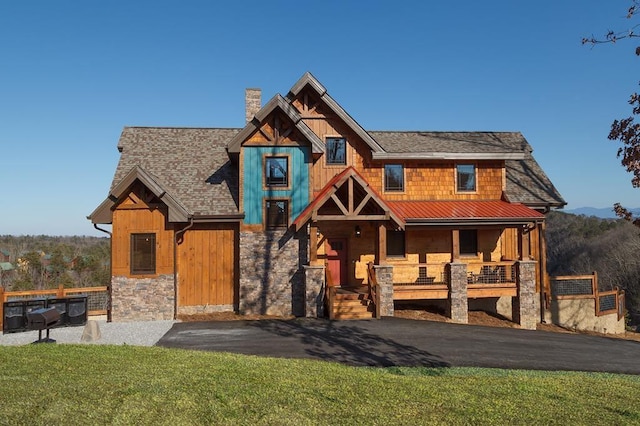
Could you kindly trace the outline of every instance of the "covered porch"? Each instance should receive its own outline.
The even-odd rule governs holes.
[[[513,309],[512,319],[524,328],[534,328],[540,316],[538,300],[544,281],[538,272],[539,264],[531,253],[532,235],[542,223],[543,215],[525,207],[505,202],[419,202],[387,202],[371,189],[363,178],[354,170],[333,181],[295,221],[298,230],[306,227],[309,240],[308,264],[305,268],[306,316],[323,316],[336,317],[336,299],[347,292],[363,294],[359,301],[370,314],[361,317],[394,316],[394,301],[409,300],[440,300],[446,303],[447,314],[453,321],[463,323],[468,321],[469,299],[510,298]],[[407,207],[415,208],[418,214],[411,214]],[[442,214],[443,207],[450,209],[449,214]]]

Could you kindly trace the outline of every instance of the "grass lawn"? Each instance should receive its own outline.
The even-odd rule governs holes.
[[[86,345],[29,345],[21,347],[0,347],[0,424],[172,424],[246,424],[250,425],[379,424],[640,424],[640,377],[622,375],[566,372],[546,372],[461,368],[439,369],[415,368],[357,368],[331,363],[307,360],[288,360],[148,347]]]

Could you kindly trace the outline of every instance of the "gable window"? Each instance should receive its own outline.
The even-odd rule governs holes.
[[[270,187],[275,186],[288,186],[288,157],[265,157],[265,184]]]
[[[279,228],[288,226],[289,208],[289,204],[287,200],[265,200],[265,206],[266,228]]]
[[[326,138],[326,163],[329,164],[342,165],[346,165],[346,142],[345,138]]]
[[[399,231],[387,230],[387,257],[405,257],[405,231]]]
[[[143,274],[156,274],[156,235],[153,233],[141,233],[139,234],[131,234],[131,248],[130,271],[132,275]]]
[[[457,192],[476,192],[476,172],[474,164],[458,164],[456,167]]]
[[[459,234],[460,244],[460,255],[475,256],[478,254],[477,230],[460,230]]]
[[[403,165],[399,164],[388,164],[384,166],[384,187],[386,192],[395,191],[401,192],[404,191],[404,174]]]

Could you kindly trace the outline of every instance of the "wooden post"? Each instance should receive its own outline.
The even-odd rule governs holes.
[[[518,234],[519,256],[519,260],[530,260],[530,232],[527,227],[518,228]]]
[[[4,287],[0,286],[0,329],[3,325],[4,315],[3,309],[3,307],[5,300],[5,294]]]
[[[386,264],[387,260],[387,240],[386,236],[387,230],[386,226],[384,222],[381,222],[378,228],[378,256],[377,263],[380,265]]]
[[[309,228],[310,252],[310,265],[317,265],[318,261],[318,229],[316,224],[312,223]]]
[[[61,298],[63,298],[65,293],[63,284],[59,284],[56,297]]]
[[[453,231],[452,229],[452,236],[451,257],[451,261],[454,262],[458,261],[460,258],[460,233],[458,229],[454,229]]]

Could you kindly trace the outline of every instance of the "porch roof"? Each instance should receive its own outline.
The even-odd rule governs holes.
[[[511,203],[500,200],[493,200],[489,201],[387,201],[387,203],[408,225],[413,224],[473,225],[482,224],[522,224],[541,221],[545,219],[543,214],[520,203]]]

